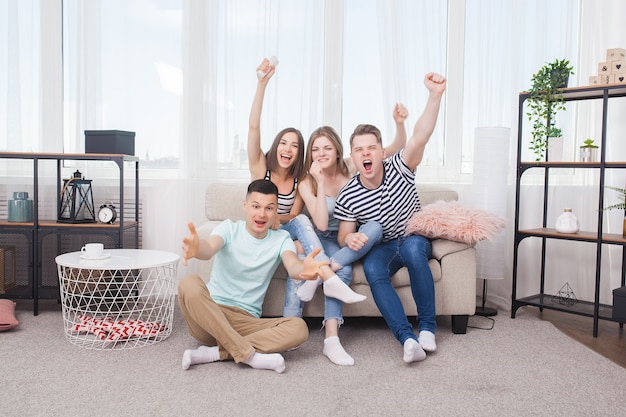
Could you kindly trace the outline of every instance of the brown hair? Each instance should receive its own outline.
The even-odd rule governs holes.
[[[340,173],[349,178],[350,178],[350,175],[348,167],[345,162],[343,156],[343,145],[338,133],[330,126],[323,126],[314,130],[311,134],[307,145],[305,165],[307,173],[308,172],[313,162],[312,155],[312,148],[316,139],[320,137],[325,137],[329,139],[336,149],[337,155],[336,163]],[[317,195],[317,183],[315,179],[312,175],[309,175],[311,188],[314,195]]]
[[[368,124],[359,124],[355,129],[350,138],[350,146],[352,150],[353,140],[355,136],[367,134],[373,134],[377,139],[378,143],[382,146],[382,136],[380,130],[376,127],[372,125]]]
[[[251,193],[256,192],[267,195],[275,195],[278,199],[278,190],[276,186],[273,182],[263,179],[259,179],[251,182],[248,187],[246,197],[250,196]]]
[[[266,159],[267,169],[271,172],[275,172],[279,167],[277,151],[280,141],[284,135],[291,132],[296,133],[298,140],[298,151],[296,160],[289,169],[289,175],[295,178],[299,181],[301,181],[305,174],[304,163],[304,150],[305,146],[303,137],[300,131],[294,128],[286,128],[277,133],[270,149],[266,154]]]

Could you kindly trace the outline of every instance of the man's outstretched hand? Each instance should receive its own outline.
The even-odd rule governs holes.
[[[320,253],[321,249],[317,248],[310,253],[303,261],[303,270],[299,277],[301,279],[308,280],[312,280],[317,279],[317,276],[321,274],[320,268],[325,265],[329,265],[329,261],[317,261],[314,259],[316,255]]]
[[[193,223],[189,221],[188,228],[190,232],[189,236],[183,238],[183,264],[187,267],[187,261],[192,258],[196,256],[198,252],[199,242],[199,237],[195,227]]]

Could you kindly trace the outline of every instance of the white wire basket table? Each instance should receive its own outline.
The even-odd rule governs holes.
[[[64,327],[66,336],[71,343],[87,349],[129,349],[153,344],[165,339],[171,334],[176,290],[176,273],[179,260],[179,255],[163,251],[135,249],[111,249],[105,251],[103,256],[97,259],[85,259],[83,252],[74,252],[60,255],[55,258],[58,270]]]

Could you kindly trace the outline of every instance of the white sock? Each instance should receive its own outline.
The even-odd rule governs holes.
[[[437,347],[435,339],[435,334],[432,332],[424,330],[425,331],[420,331],[418,335],[418,339],[419,343],[423,350],[428,352],[432,352],[436,351]]]
[[[332,336],[325,339],[324,342],[323,354],[328,357],[331,362],[338,365],[349,366],[354,365],[354,360],[344,349],[340,342],[338,336]]]
[[[406,363],[408,363],[425,360],[426,354],[422,348],[419,344],[418,341],[412,338],[410,338],[405,341],[404,346],[404,356],[403,358]]]
[[[279,353],[266,354],[255,352],[247,360],[242,361],[253,368],[258,369],[274,370],[278,373],[283,373],[286,367],[284,359]]]
[[[324,289],[324,294],[329,297],[335,298],[345,303],[349,304],[359,302],[364,300],[368,297],[359,294],[350,289],[336,274],[331,277],[323,283]]]
[[[201,346],[196,349],[189,349],[185,350],[182,360],[182,369],[187,370],[189,366],[198,364],[214,362],[219,360],[219,348],[216,346],[208,347],[210,346]]]
[[[318,286],[322,283],[322,279],[318,277],[316,280],[307,280],[301,285],[298,287],[297,294],[301,301],[305,302],[309,302],[313,297],[315,293]]]

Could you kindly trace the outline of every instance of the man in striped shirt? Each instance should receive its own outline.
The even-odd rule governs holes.
[[[384,150],[380,131],[373,125],[358,125],[350,139],[351,157],[359,173],[341,189],[336,202],[334,215],[340,222],[338,237],[339,244],[343,246],[354,246],[360,237],[357,231],[358,225],[371,221],[378,221],[383,229],[383,238],[380,244],[372,248],[363,261],[364,270],[376,304],[395,337],[403,345],[404,361],[408,363],[426,359],[426,351],[436,351],[435,333],[436,329],[434,283],[428,263],[431,253],[431,242],[422,236],[414,235],[405,236],[405,225],[408,219],[421,208],[415,185],[415,170],[423,158],[424,150],[435,127],[440,107],[441,99],[446,87],[446,80],[442,75],[430,73],[425,76],[424,82],[429,92],[428,100],[424,111],[416,123],[413,132],[404,149],[387,159]],[[417,321],[419,332],[417,337],[407,317],[400,300],[391,283],[391,276],[402,267],[408,267],[412,292],[418,311]]]

